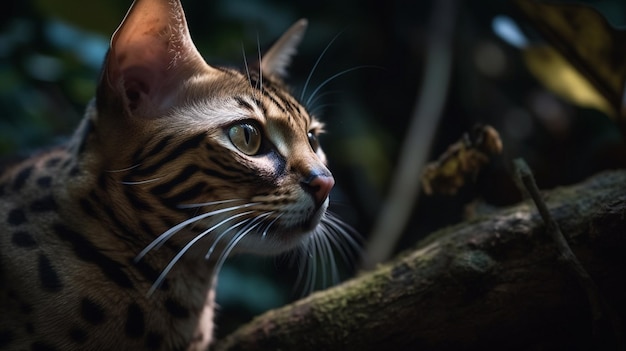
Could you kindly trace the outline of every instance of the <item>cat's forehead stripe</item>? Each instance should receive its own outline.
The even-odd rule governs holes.
[[[243,108],[253,113],[255,112],[255,108],[243,97],[239,96],[235,96],[234,99],[237,103],[239,107]]]
[[[281,115],[287,117],[290,123],[294,123],[302,129],[307,130],[312,121],[311,118],[294,98],[282,89],[275,86],[270,80],[264,80],[262,84],[253,78],[251,78],[250,81],[251,86],[264,97],[266,102],[277,109]],[[267,118],[268,111],[272,109],[261,101],[257,99],[253,102],[262,109],[263,116]],[[255,110],[245,106],[246,109],[253,111]]]

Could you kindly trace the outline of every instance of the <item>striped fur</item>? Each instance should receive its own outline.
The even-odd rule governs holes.
[[[137,0],[114,36],[95,99],[86,110],[84,119],[69,143],[35,156],[7,170],[0,178],[0,288],[0,349],[67,350],[99,349],[130,350],[204,350],[211,341],[215,276],[225,258],[233,252],[249,252],[263,255],[280,253],[308,244],[330,251],[329,244],[349,232],[345,226],[325,213],[333,180],[315,139],[323,127],[288,91],[279,77],[302,33],[305,22],[298,22],[269,52],[277,60],[239,71],[208,66],[193,47],[178,0]],[[256,130],[262,139],[257,150],[249,156],[229,133],[235,129],[241,131]]]

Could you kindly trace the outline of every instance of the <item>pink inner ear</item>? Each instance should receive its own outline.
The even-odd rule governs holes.
[[[178,86],[187,79],[199,62],[204,62],[195,47],[189,35],[183,11],[178,0],[136,0],[127,16],[114,35],[111,42],[110,61],[105,69],[108,79],[116,95],[124,99],[129,111],[138,113],[146,117],[158,115],[174,101],[179,91]]]
[[[120,40],[115,51],[119,68],[120,75],[119,79],[123,82],[124,92],[123,92],[128,100],[128,106],[131,111],[134,111],[141,107],[149,108],[159,101],[160,97],[154,95],[162,91],[162,85],[167,84],[164,81],[167,77],[171,51],[168,47],[168,42],[148,35],[137,36],[134,41],[128,40]]]
[[[129,103],[129,109],[132,111],[136,110],[142,102],[148,102],[146,100],[151,92],[151,88],[154,84],[155,76],[148,68],[135,66],[125,69],[122,73],[124,85],[125,93]]]

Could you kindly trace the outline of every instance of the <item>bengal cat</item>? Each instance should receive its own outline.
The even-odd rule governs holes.
[[[270,48],[257,65],[238,70],[207,65],[191,40],[180,0],[137,0],[112,38],[95,97],[73,137],[67,144],[45,151],[7,170],[0,178],[0,317],[0,349],[17,350],[206,350],[212,338],[216,274],[225,258],[233,252],[276,254],[312,244],[328,252],[339,237],[348,235],[347,227],[326,211],[334,181],[317,140],[324,127],[288,92],[281,79],[307,24],[301,19]]]

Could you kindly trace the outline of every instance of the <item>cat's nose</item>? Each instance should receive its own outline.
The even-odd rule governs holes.
[[[320,206],[328,197],[332,188],[334,185],[334,179],[332,175],[328,175],[312,172],[307,178],[302,181],[303,188],[313,196],[317,206]]]

